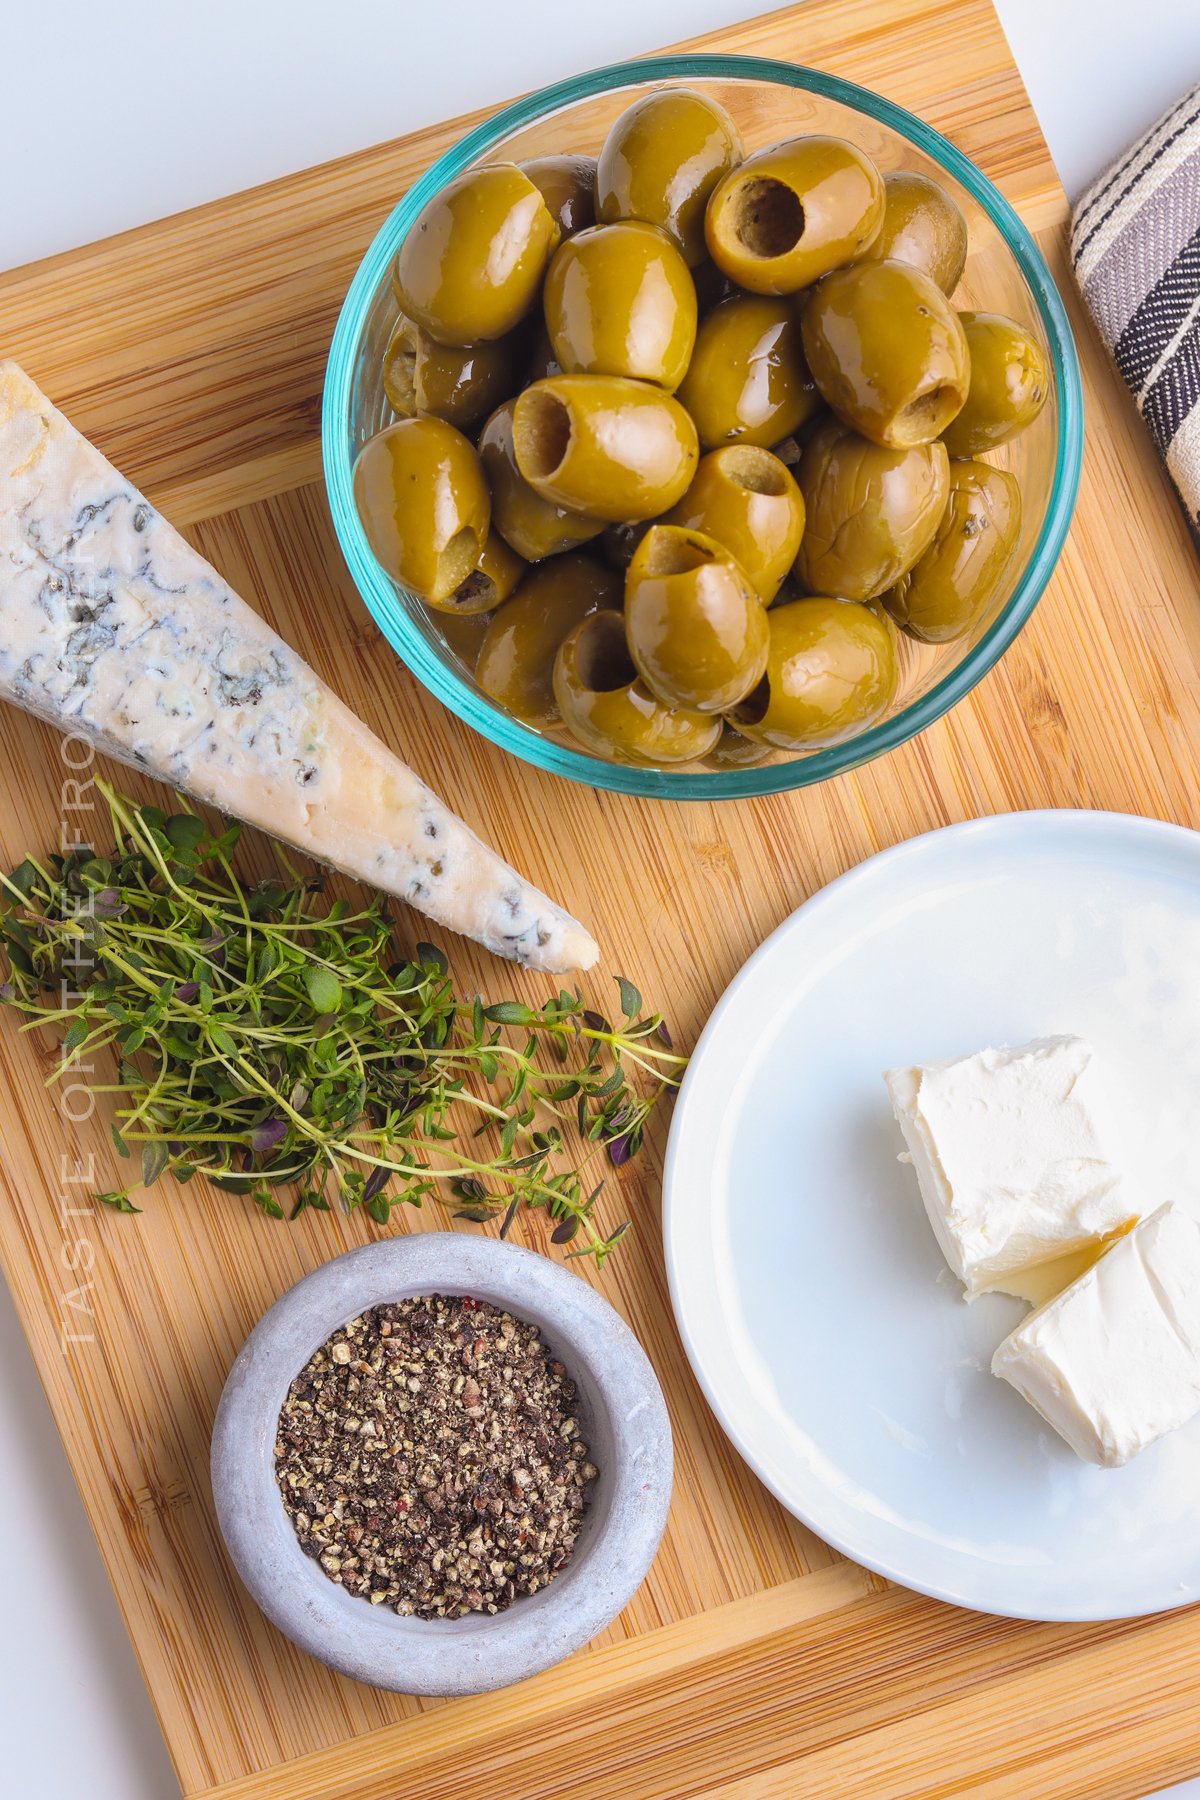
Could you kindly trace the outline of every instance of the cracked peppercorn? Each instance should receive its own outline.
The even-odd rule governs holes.
[[[300,1544],[329,1577],[354,1595],[424,1619],[458,1618],[473,1612],[498,1613],[519,1597],[540,1591],[570,1559],[584,1514],[587,1484],[597,1476],[575,1418],[576,1387],[533,1326],[479,1300],[430,1295],[372,1308],[333,1334],[292,1382],[280,1413],[275,1442],[276,1479]]]

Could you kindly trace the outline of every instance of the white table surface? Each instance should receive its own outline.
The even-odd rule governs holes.
[[[602,7],[570,8],[570,31],[563,31],[563,0],[451,0],[438,6],[405,0],[215,0],[204,7],[163,6],[160,0],[112,0],[98,32],[92,0],[61,0],[11,12],[4,42],[30,76],[8,82],[0,118],[0,168],[10,172],[0,212],[0,269],[44,256],[385,139],[585,67],[636,53],[764,10],[762,0],[607,0]],[[10,1556],[0,1620],[0,1731],[4,1746],[3,1790],[34,1800],[171,1800],[178,1791],[106,1577],[6,1291],[0,1293],[0,1485],[8,1521],[20,1521],[21,1556]],[[1067,191],[1075,195],[1200,73],[1200,4],[1195,0],[995,0]],[[1170,1792],[1200,1800],[1200,1779]]]

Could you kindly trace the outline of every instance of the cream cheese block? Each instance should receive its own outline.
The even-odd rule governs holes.
[[[1200,1411],[1200,1225],[1177,1206],[1167,1203],[1108,1248],[1091,1269],[1051,1301],[1028,1316],[994,1353],[992,1373],[1009,1382],[1083,1459],[1107,1467],[1120,1466],[1164,1434],[1178,1428]]]
[[[995,1289],[1039,1300],[1076,1275],[1130,1219],[1132,1209],[1105,1142],[1103,1107],[1090,1047],[1077,1036],[1043,1038],[1015,1048],[992,1048],[954,1060],[888,1071],[884,1077],[933,1231],[950,1267],[964,1285],[968,1300]]]
[[[592,966],[599,950],[586,930],[485,846],[337,697],[46,398],[17,364],[0,362],[0,696],[121,759],[414,906],[437,922],[531,968],[557,972]]]

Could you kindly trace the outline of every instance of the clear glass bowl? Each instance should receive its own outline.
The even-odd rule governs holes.
[[[1062,302],[1039,250],[1010,205],[971,161],[916,116],[864,88],[804,67],[744,56],[692,55],[662,57],[604,68],[546,88],[500,111],[440,157],[404,197],[373,241],[347,294],[332,341],[324,393],[322,453],[334,524],[353,579],[385,637],[425,686],[478,732],[527,762],[592,786],[657,797],[715,800],[784,791],[835,776],[901,744],[955,706],[991,668],[1028,619],[1054,568],[1069,526],[1081,469],[1083,414],[1078,360]],[[946,185],[962,206],[970,229],[970,254],[954,304],[1010,314],[1035,332],[1047,351],[1054,391],[1036,422],[997,455],[1021,482],[1023,531],[1002,595],[968,638],[938,647],[900,641],[901,678],[894,706],[882,720],[835,745],[745,769],[643,769],[606,762],[556,735],[527,726],[491,701],[474,682],[470,664],[482,630],[480,622],[435,614],[383,572],[370,550],[353,501],[352,470],[363,443],[394,418],[382,387],[382,354],[398,311],[388,278],[397,250],[425,204],[446,182],[476,162],[523,159],[554,152],[596,153],[614,119],[639,93],[673,83],[697,88],[724,104],[739,126],[748,151],[804,130],[833,132],[859,143],[885,172],[902,167],[925,171]]]

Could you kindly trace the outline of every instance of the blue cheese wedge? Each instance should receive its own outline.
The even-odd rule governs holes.
[[[884,1077],[933,1231],[948,1263],[971,1299],[993,1289],[1038,1302],[1056,1291],[1099,1255],[1112,1236],[1129,1226],[1133,1210],[1107,1142],[1105,1107],[1090,1046],[1076,1035],[1038,1039],[1018,1047],[989,1048],[969,1057],[889,1071]]]
[[[1010,1383],[1083,1459],[1109,1468],[1122,1465],[1160,1437],[1188,1422],[1200,1409],[1200,1225],[1179,1207],[1167,1203],[1124,1235],[1082,1276],[1050,1302],[1028,1316],[999,1347],[992,1360],[993,1373]]]
[[[592,966],[599,952],[589,932],[488,849],[336,696],[47,399],[17,364],[0,362],[0,697],[91,741],[97,748],[282,839],[317,859],[407,901],[438,923],[530,968],[556,972]]]

